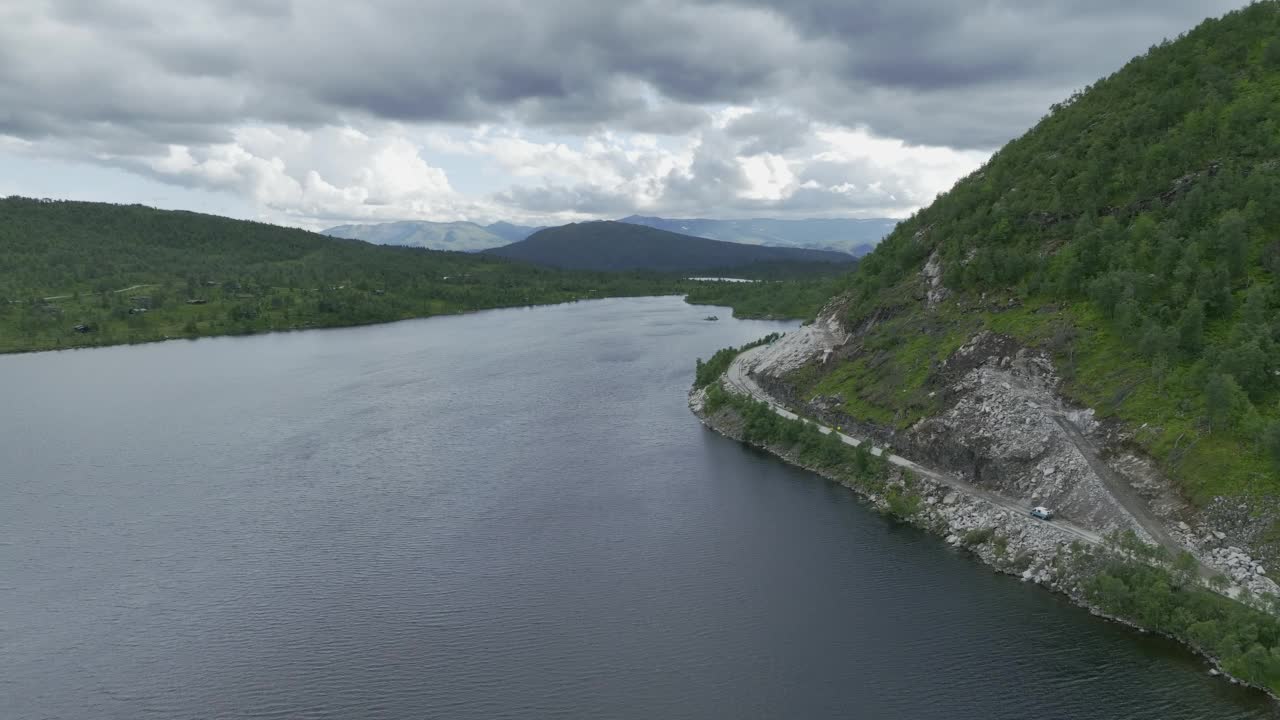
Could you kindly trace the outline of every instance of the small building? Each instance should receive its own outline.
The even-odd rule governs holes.
[[[86,324],[82,323],[76,325],[72,328],[74,332],[82,334],[86,334],[92,332],[92,327]]]
[[[193,298],[186,300],[186,304],[193,305],[202,305],[207,304],[208,300],[201,298]]]

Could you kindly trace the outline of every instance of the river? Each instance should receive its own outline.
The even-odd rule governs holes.
[[[396,718],[1152,718],[1274,718],[1266,699],[1207,676],[1207,664],[1174,645],[1095,618],[1046,591],[991,572],[935,538],[875,515],[844,489],[703,429],[685,406],[695,358],[791,325],[758,321],[703,321],[709,310],[670,297],[615,300],[427,319],[377,326],[0,357],[0,717],[17,719]]]

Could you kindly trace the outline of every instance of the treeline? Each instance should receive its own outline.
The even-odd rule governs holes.
[[[0,200],[0,352],[149,341],[158,339],[372,323],[480,309],[554,303],[603,297],[678,294],[702,287],[678,273],[568,271],[542,268],[491,256],[374,245],[265,224],[192,213],[98,203],[44,201],[13,197]],[[795,275],[806,271],[801,266],[747,268],[747,273]],[[768,314],[786,317],[790,311],[778,304]]]
[[[763,319],[784,318],[812,319],[838,289],[840,281],[834,277],[814,280],[766,281],[752,282],[705,282],[695,285],[686,296],[689,303],[719,305],[734,307],[734,317]]]
[[[918,292],[920,268],[933,253],[941,263],[944,283],[965,303],[1042,309],[1008,325],[1025,340],[1042,343],[1057,352],[1074,398],[1147,429],[1137,439],[1199,498],[1226,491],[1274,492],[1280,473],[1280,3],[1269,0],[1209,21],[1177,40],[1164,43],[1061,104],[1030,132],[999,150],[987,164],[895,230],[848,281],[853,323]]]

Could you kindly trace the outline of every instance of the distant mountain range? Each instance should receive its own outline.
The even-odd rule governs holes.
[[[884,218],[868,219],[810,219],[788,220],[763,218],[742,220],[674,219],[633,215],[622,219],[621,222],[646,226],[677,233],[723,241],[759,245],[838,250],[859,257],[866,254],[897,225],[897,220]]]
[[[849,253],[821,250],[741,244],[685,235],[637,224],[614,221],[600,221],[573,224],[541,230],[514,244],[484,251],[489,254],[551,267],[580,270],[620,271],[625,270],[692,271],[719,270],[766,263],[851,263],[855,260]]]
[[[474,252],[505,245],[522,240],[542,228],[522,226],[501,222],[483,226],[470,222],[456,222],[402,221],[376,224],[355,224],[338,226],[322,231],[326,235],[342,238],[360,240],[376,244],[418,247],[439,250]]]
[[[690,236],[753,245],[835,250],[859,257],[869,252],[899,222],[892,219],[818,219],[784,220],[763,218],[746,220],[672,219],[634,215],[622,219],[618,222],[650,227]],[[487,225],[465,222],[402,221],[377,224],[356,224],[337,226],[322,232],[327,235],[387,245],[396,245],[473,252],[498,247],[523,240],[542,228],[499,222]]]

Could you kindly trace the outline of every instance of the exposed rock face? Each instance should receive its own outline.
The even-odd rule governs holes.
[[[1012,359],[1007,356],[969,371],[948,391],[956,402],[941,415],[923,420],[912,428],[908,438],[913,450],[927,453],[975,483],[1028,499],[1029,504],[1043,504],[1054,508],[1061,514],[1101,532],[1129,529],[1143,535],[1142,528],[1117,504],[1059,422],[1072,422],[1084,432],[1097,427],[1091,412],[1066,409],[1052,392],[1057,380],[1048,359],[1021,351]]]
[[[942,283],[943,269],[938,251],[934,250],[922,270],[921,274],[927,285],[926,301],[931,309],[944,301],[950,296],[950,292]]]
[[[762,374],[780,378],[810,362],[821,361],[837,347],[844,345],[849,336],[843,329],[833,309],[829,308],[814,322],[787,334],[782,341],[773,343],[758,354],[755,364],[748,371],[754,374]]]

